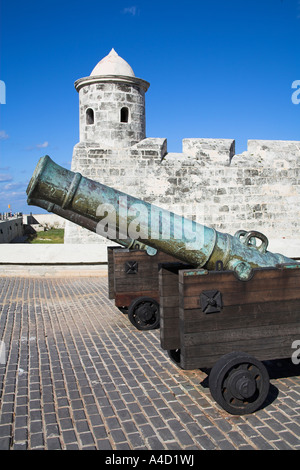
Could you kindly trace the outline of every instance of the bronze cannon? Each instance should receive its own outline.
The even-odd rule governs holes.
[[[251,278],[253,268],[275,266],[279,264],[293,262],[290,258],[267,251],[268,241],[264,235],[256,231],[246,232],[240,231],[234,236],[219,232],[214,229],[185,218],[100,183],[68,170],[54,163],[48,155],[40,159],[27,188],[28,204],[38,205],[40,200],[54,204],[53,209],[68,211],[74,213],[73,220],[90,229],[92,225],[96,232],[102,236],[115,240],[121,240],[124,246],[130,244],[132,239],[136,239],[141,243],[170,255],[183,262],[198,268],[204,267],[209,270],[215,270],[217,266],[234,271],[238,278],[245,281]],[[253,243],[254,238],[261,240],[261,245],[257,248]]]

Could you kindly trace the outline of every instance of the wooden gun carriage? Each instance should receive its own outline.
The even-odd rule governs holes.
[[[239,414],[252,413],[262,406],[268,394],[269,388],[269,377],[266,367],[261,361],[283,358],[291,358],[293,353],[293,342],[300,339],[300,265],[291,263],[269,268],[258,268],[253,270],[251,279],[242,282],[233,271],[208,271],[204,269],[185,269],[177,264],[167,264],[160,266],[159,283],[161,314],[160,333],[161,347],[167,351],[171,359],[184,369],[211,369],[209,376],[209,387],[212,395],[216,402],[231,414]]]

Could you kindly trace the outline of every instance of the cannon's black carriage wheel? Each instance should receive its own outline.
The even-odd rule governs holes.
[[[211,370],[209,377],[209,387],[212,396],[221,407],[228,412],[235,415],[240,415],[252,413],[262,406],[267,396],[269,389],[269,376],[265,367],[261,362],[247,354],[240,352],[233,352],[221,357]]]
[[[159,305],[157,301],[149,297],[139,297],[132,301],[128,309],[128,317],[131,322],[137,329],[142,330],[150,330],[158,328],[160,322]]]

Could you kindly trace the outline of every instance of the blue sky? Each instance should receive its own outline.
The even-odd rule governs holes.
[[[0,104],[0,212],[7,211],[10,203],[12,211],[41,212],[39,208],[26,205],[26,187],[39,158],[46,154],[59,164],[70,168],[73,147],[79,140],[78,95],[74,87],[75,80],[90,74],[95,65],[113,49],[131,65],[136,76],[151,82],[146,96],[146,115],[147,137],[163,137],[168,139],[168,151],[180,153],[183,138],[192,137],[215,138],[232,138],[236,140],[236,154],[246,150],[248,139],[300,140],[300,104],[292,103],[293,82],[300,80],[300,0],[187,0],[183,1],[165,0],[115,0],[110,2],[99,0],[25,0],[1,0],[0,12],[1,40],[0,79],[6,84],[6,104]]]

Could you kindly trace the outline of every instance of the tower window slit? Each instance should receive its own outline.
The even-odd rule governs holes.
[[[91,125],[94,124],[94,113],[93,109],[89,108],[86,111],[86,123],[87,125]]]
[[[120,117],[120,122],[124,123],[128,123],[129,115],[129,111],[127,107],[123,107],[121,110]]]

